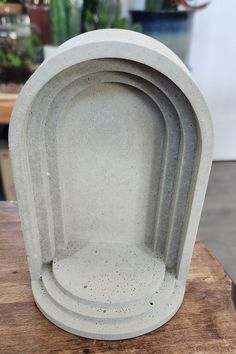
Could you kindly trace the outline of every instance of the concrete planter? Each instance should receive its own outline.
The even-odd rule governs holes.
[[[70,332],[86,337],[100,339],[120,339],[129,338],[143,334],[161,326],[175,314],[183,300],[185,285],[210,170],[212,154],[212,128],[206,104],[185,66],[169,49],[153,39],[137,33],[123,30],[100,30],[78,36],[59,47],[56,54],[45,61],[28,81],[17,100],[10,126],[10,149],[23,232],[26,244],[34,298],[39,308],[53,323]]]

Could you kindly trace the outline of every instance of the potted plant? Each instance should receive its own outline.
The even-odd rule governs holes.
[[[132,29],[136,31],[141,31],[141,26],[137,23],[133,22],[132,26],[127,19],[121,16],[121,4],[120,0],[84,0],[83,17],[83,27],[82,29],[84,32],[98,29],[109,28]]]
[[[81,33],[81,20],[83,0],[50,0],[50,9],[51,31],[52,43],[55,47],[61,44],[65,41]]]
[[[131,10],[131,16],[132,22],[137,22],[141,24],[143,33],[155,38],[161,41],[176,53],[182,60],[186,62],[188,52],[190,44],[194,10],[205,8],[209,3],[193,6],[192,1],[182,0],[145,0],[145,10]]]
[[[34,29],[34,33],[38,35],[41,40],[43,44],[47,44],[51,43],[50,22],[50,7],[49,5],[50,1],[48,0],[24,0],[25,7],[29,16],[32,28]]]
[[[19,38],[16,40],[6,39],[0,41],[0,83],[7,83],[11,82],[18,83],[24,83],[31,76],[37,65],[42,59],[42,47],[40,39],[35,35],[30,35],[32,36]]]

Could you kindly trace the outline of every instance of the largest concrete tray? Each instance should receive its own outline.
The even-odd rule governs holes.
[[[23,232],[26,245],[35,301],[46,317],[63,329],[86,337],[104,339],[119,339],[138,336],[162,325],[175,314],[182,302],[188,270],[209,174],[212,154],[212,129],[206,104],[183,63],[168,49],[160,43],[141,34],[120,30],[100,30],[76,37],[62,45],[54,56],[45,61],[27,83],[19,96],[14,110],[10,128],[10,147]]]

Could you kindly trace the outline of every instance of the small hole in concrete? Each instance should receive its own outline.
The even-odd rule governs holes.
[[[153,302],[150,302],[150,305],[153,305]]]
[[[87,285],[84,285],[84,288],[87,288]]]

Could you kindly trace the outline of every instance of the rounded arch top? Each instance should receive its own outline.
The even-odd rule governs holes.
[[[145,65],[161,73],[171,80],[184,94],[191,104],[198,120],[202,142],[211,156],[213,147],[213,131],[210,117],[208,109],[204,99],[196,84],[192,79],[187,68],[183,63],[171,50],[161,43],[154,39],[145,35],[131,31],[116,29],[106,29],[93,31],[74,37],[58,47],[57,51],[51,56],[46,59],[31,77],[25,85],[20,94],[13,111],[11,120],[10,139],[15,141],[15,138],[11,139],[14,134],[14,124],[19,125],[26,115],[31,103],[41,89],[56,75],[74,65],[95,59],[108,58],[114,58],[127,60],[137,62]],[[24,100],[24,105],[20,104]]]

